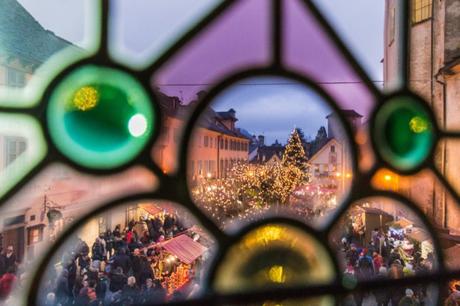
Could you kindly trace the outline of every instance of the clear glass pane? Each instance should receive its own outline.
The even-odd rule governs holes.
[[[159,0],[153,1],[143,0],[125,1],[121,0],[111,1],[111,23],[110,40],[111,52],[116,59],[127,64],[140,67],[145,66],[146,63],[156,59],[200,20],[220,3],[222,0],[209,0],[193,2],[185,0]],[[173,16],[180,16],[180,18],[170,18]]]
[[[189,152],[188,163],[188,179],[192,197],[200,208],[220,226],[228,229],[239,224],[243,224],[270,214],[288,214],[310,224],[321,225],[325,218],[337,208],[348,193],[353,176],[352,160],[349,140],[339,119],[332,109],[313,89],[287,78],[265,76],[245,79],[231,86],[220,94],[198,120]],[[347,118],[354,121],[356,129],[361,128],[360,115],[352,111],[347,111]]]
[[[333,249],[337,250],[337,254],[344,278],[348,281],[365,281],[371,279],[398,279],[415,275],[425,275],[436,271],[438,266],[437,255],[433,238],[420,218],[405,205],[393,199],[380,197],[373,197],[364,199],[355,203],[348,209],[343,217],[334,225],[330,240]],[[391,292],[391,296],[398,299],[396,305],[404,295],[404,288],[399,287],[398,291]]]
[[[157,181],[150,172],[143,168],[133,168],[116,175],[105,177],[96,177],[79,173],[64,165],[54,164],[43,171],[30,181],[11,198],[2,204],[0,211],[0,221],[1,249],[5,250],[11,247],[16,258],[16,265],[11,266],[16,269],[18,281],[11,289],[18,287],[21,292],[31,277],[29,271],[36,268],[43,255],[68,226],[92,210],[107,202],[117,198],[138,192],[144,192],[156,188]],[[1,274],[7,271],[2,269]],[[22,298],[26,297],[21,293]]]
[[[110,305],[136,305],[157,302],[177,301],[192,297],[198,297],[201,293],[200,288],[207,265],[207,261],[212,255],[214,242],[212,237],[204,231],[190,214],[175,203],[163,201],[145,200],[116,207],[90,219],[74,233],[69,238],[53,257],[42,280],[37,301],[39,305],[47,305],[47,300],[54,298],[58,303],[98,303],[103,302]]]
[[[14,115],[0,114],[0,142],[1,146],[0,155],[0,195],[4,195],[7,192],[37,165],[45,156],[47,149],[44,138],[41,132],[41,128],[37,122],[29,116],[23,115]]]

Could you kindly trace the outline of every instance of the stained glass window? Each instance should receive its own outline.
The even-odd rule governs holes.
[[[132,1],[110,0],[64,2],[60,1],[0,0],[0,245],[0,298],[5,304],[54,305],[349,305],[456,305],[460,290],[460,231],[460,187],[458,183],[458,111],[459,49],[455,1],[379,1],[380,31],[352,31],[356,38],[342,31],[348,21],[364,29],[374,16],[356,18],[341,2],[290,0],[199,1]],[[361,52],[374,37],[379,36],[383,67],[378,74],[370,70]],[[431,19],[428,31],[410,25]],[[335,18],[341,13],[346,20],[341,24]],[[357,41],[357,37],[366,32],[365,39]]]

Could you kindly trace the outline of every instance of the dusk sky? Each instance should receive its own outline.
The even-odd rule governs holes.
[[[129,58],[131,64],[139,64],[148,58],[152,59],[156,57],[180,34],[221,1],[214,0],[190,1],[186,0],[116,0],[112,20],[111,45],[116,54]],[[244,85],[234,86],[219,97],[217,110],[224,110],[232,107],[236,110],[240,125],[252,133],[265,133],[268,144],[278,138],[282,143],[295,125],[304,129],[306,135],[314,136],[319,127],[326,124],[324,117],[328,112],[327,107],[312,92],[299,85]],[[373,80],[382,80],[383,34],[384,0],[319,0],[315,1]],[[85,13],[93,1],[59,0],[18,0],[45,27],[60,36],[85,48],[85,33],[89,33],[89,22],[85,21]],[[218,39],[210,40],[211,47],[205,45],[199,50],[192,51],[177,62],[178,67],[168,68],[159,78],[158,83],[201,83],[207,81],[206,76],[213,80],[219,75],[206,72],[206,62],[213,65],[225,62],[224,53],[220,52],[223,58],[213,55],[212,50],[215,45],[221,48],[216,50],[224,51]],[[238,30],[245,28],[242,44],[249,49],[242,49],[232,41],[231,33],[221,34],[219,39],[228,39],[234,45],[224,46],[228,52],[256,53],[263,54],[265,50],[257,51],[258,46],[264,47],[265,42],[261,30],[266,24],[240,14],[242,19],[232,18],[243,24]],[[366,94],[348,84],[346,85],[331,84],[326,87],[337,101],[343,97],[353,101],[362,100],[361,104],[351,106],[366,115],[371,104]],[[317,81],[356,80],[345,67],[334,69],[341,60],[333,59],[317,63],[324,67],[325,73]],[[197,87],[177,88],[168,85],[164,91],[184,97],[184,100],[190,100],[197,90],[206,88]],[[307,54],[309,59],[313,57],[304,46],[297,46],[298,50],[293,50],[292,57]],[[255,14],[261,19],[265,18],[266,13],[257,9],[258,2],[263,4],[263,0],[252,0]],[[194,66],[186,63],[200,57],[205,57],[205,61]],[[270,84],[278,79],[271,78],[262,80],[251,80],[251,82]],[[251,25],[255,30],[244,27],[244,18],[251,20]],[[345,101],[341,104],[345,108],[349,108],[351,104]],[[293,35],[292,42],[297,43],[298,39]],[[330,64],[332,70],[328,71],[326,65]],[[312,49],[312,54],[321,53]],[[265,60],[262,55],[258,61]],[[229,63],[233,60],[227,56]],[[289,80],[281,80],[284,84]],[[330,57],[336,56],[330,52]],[[295,31],[302,33],[300,29]]]
[[[213,107],[217,110],[227,110],[231,108],[235,108],[238,119],[237,125],[242,127],[257,135],[264,134],[267,144],[270,144],[277,140],[285,145],[291,130],[295,127],[302,128],[306,136],[310,136],[314,137],[319,127],[326,124],[325,116],[331,112],[330,108],[311,90],[301,84],[294,83],[288,79],[275,77],[265,77],[267,78],[248,79],[230,88],[217,97]],[[280,84],[278,85],[265,85],[267,84]],[[307,122],[304,118],[309,118]]]

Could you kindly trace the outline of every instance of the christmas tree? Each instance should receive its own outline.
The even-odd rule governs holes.
[[[303,179],[308,181],[308,176],[309,166],[305,152],[302,143],[300,136],[297,129],[294,129],[291,134],[285,149],[282,160],[282,165],[286,167],[293,167],[298,169],[304,175]]]

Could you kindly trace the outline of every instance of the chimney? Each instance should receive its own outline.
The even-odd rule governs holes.
[[[259,135],[258,138],[258,140],[259,146],[263,146],[265,145],[264,142],[264,137],[263,135]]]

